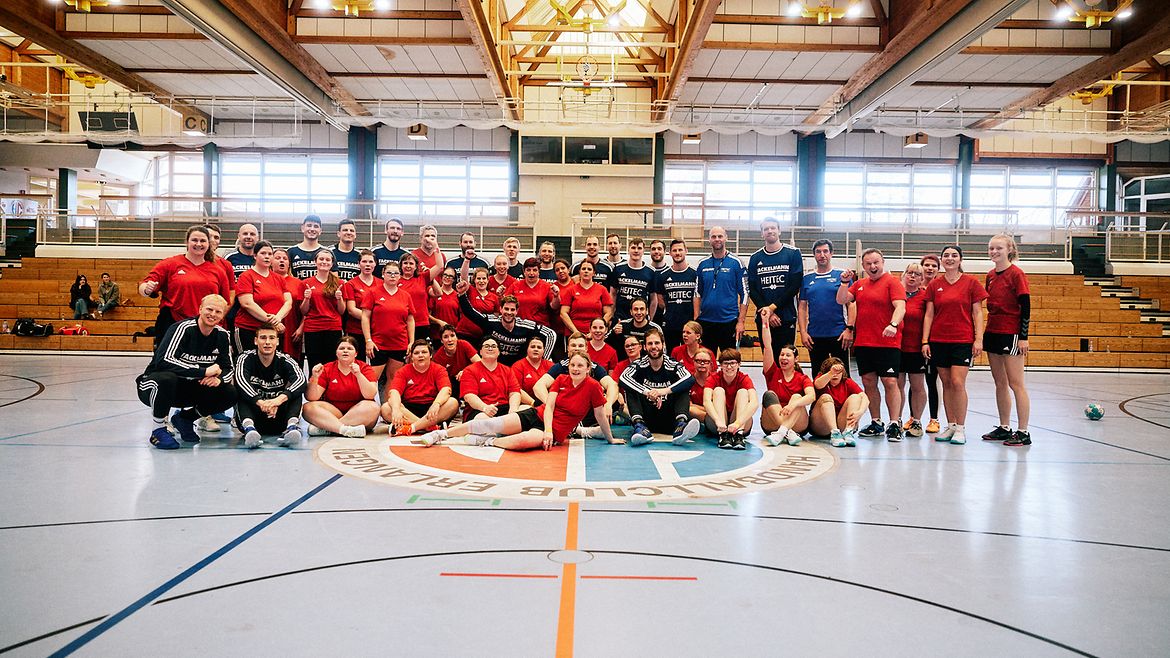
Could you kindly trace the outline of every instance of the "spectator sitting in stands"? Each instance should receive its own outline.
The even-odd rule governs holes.
[[[85,275],[78,275],[70,289],[70,297],[69,306],[74,310],[73,319],[76,320],[85,318],[89,316],[90,312],[89,308],[95,305],[91,297],[92,291]]]
[[[100,320],[105,313],[111,310],[119,305],[121,300],[119,284],[113,282],[109,273],[103,272],[101,275],[101,283],[99,287],[97,301],[96,318]]]

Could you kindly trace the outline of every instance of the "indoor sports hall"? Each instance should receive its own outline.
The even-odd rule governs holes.
[[[365,655],[540,656],[927,656],[1155,656],[1170,653],[1170,228],[1170,14],[1151,0],[11,0],[0,5],[0,655],[12,656]]]

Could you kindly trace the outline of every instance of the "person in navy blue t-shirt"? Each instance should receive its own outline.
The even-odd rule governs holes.
[[[663,331],[668,353],[682,343],[682,329],[686,322],[694,320],[694,304],[695,284],[697,276],[696,270],[687,263],[687,251],[685,240],[673,239],[670,246],[671,265],[656,274],[654,297],[652,307],[663,310]]]
[[[854,303],[843,306],[836,302],[836,293],[840,285],[841,270],[832,268],[832,241],[825,239],[815,241],[812,249],[817,268],[803,277],[798,303],[798,324],[802,341],[809,353],[812,373],[817,373],[825,359],[831,356],[840,359],[845,369],[845,376],[849,377],[849,349],[852,345],[854,336],[853,328],[855,311]]]
[[[382,269],[388,262],[400,262],[401,258],[407,251],[400,246],[400,242],[403,236],[403,222],[397,218],[389,218],[385,224],[385,232],[386,238],[384,242],[373,250],[376,264],[373,274],[375,278],[382,278]]]
[[[652,291],[655,274],[654,270],[643,262],[644,244],[642,238],[631,238],[627,248],[628,260],[615,268],[608,282],[615,305],[614,321],[618,322],[631,318],[631,306],[634,300],[639,299],[649,302],[649,296]]]
[[[803,279],[803,260],[799,249],[780,242],[780,224],[774,217],[767,217],[761,223],[761,233],[765,245],[750,257],[747,272],[750,296],[756,307],[756,324],[762,340],[763,330],[768,329],[772,335],[772,345],[781,346],[795,343],[797,314],[795,300]],[[771,311],[767,322],[761,322],[761,310],[766,308]],[[779,354],[779,346],[774,353]]]
[[[712,255],[699,262],[694,302],[697,320],[703,328],[703,345],[717,353],[724,349],[737,348],[745,327],[745,319],[748,297],[746,270],[736,255],[727,252],[726,245],[727,234],[723,227],[715,226],[708,231]]]
[[[322,223],[319,216],[310,214],[303,219],[301,229],[303,240],[298,244],[287,249],[290,262],[290,271],[292,275],[301,280],[306,280],[316,274],[316,259],[317,253],[326,248],[319,244]]]
[[[355,246],[357,235],[356,223],[351,219],[343,219],[339,222],[337,234],[339,242],[332,249],[334,257],[334,272],[342,282],[347,281],[360,273],[360,251]]]
[[[476,256],[476,239],[473,233],[463,232],[460,238],[460,256],[449,260],[446,266],[455,270],[458,281],[469,280],[477,268],[482,268],[492,271],[492,267],[483,259]],[[468,263],[466,279],[462,273],[464,261]]]

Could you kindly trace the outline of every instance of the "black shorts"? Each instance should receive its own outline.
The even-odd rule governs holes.
[[[419,418],[425,417],[431,406],[431,403],[415,403],[403,401],[402,403],[403,407]]]
[[[857,365],[858,373],[862,375],[875,373],[880,377],[896,377],[899,371],[901,353],[898,348],[876,347],[854,347],[854,355]]]
[[[990,355],[994,354],[1006,356],[1015,356],[1020,354],[1018,342],[1019,342],[1019,334],[985,333],[983,339],[983,351]]]
[[[539,429],[543,430],[544,426],[543,420],[534,407],[529,407],[517,412],[521,427],[521,431],[525,431],[533,429]]]
[[[899,372],[907,374],[925,374],[927,371],[927,361],[921,352],[906,352],[904,351],[900,353],[900,359]]]
[[[966,343],[942,343],[930,341],[931,361],[936,368],[965,367],[969,368],[972,364],[972,344]]]
[[[376,350],[374,355],[368,362],[369,366],[377,367],[386,365],[389,359],[393,359],[403,363],[407,361],[407,350]]]

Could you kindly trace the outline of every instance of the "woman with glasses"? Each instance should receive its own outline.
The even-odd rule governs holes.
[[[691,417],[705,422],[707,414],[704,404],[704,391],[706,383],[712,373],[714,357],[710,350],[701,347],[694,357],[693,362],[695,369],[693,373],[695,381],[690,393],[690,405],[689,412]]]
[[[490,418],[515,413],[521,403],[520,387],[511,368],[499,363],[499,345],[493,338],[489,337],[484,340],[479,353],[480,360],[465,368],[460,378],[460,392],[465,405],[464,412],[464,420],[468,421],[477,418]]]
[[[759,406],[759,400],[751,378],[739,369],[742,359],[739,350],[728,347],[719,354],[719,369],[708,377],[704,391],[705,423],[709,431],[717,435],[717,447],[721,449],[746,450],[746,438],[752,427],[752,418]]]
[[[462,319],[462,314],[459,307],[458,294],[454,287],[456,282],[457,274],[453,268],[447,267],[442,272],[439,280],[432,284],[429,294],[429,309],[432,322],[438,325],[440,334],[448,327],[456,330]]]
[[[490,276],[487,270],[483,268],[476,268],[472,280],[472,288],[467,291],[467,300],[471,306],[484,315],[498,314],[500,310],[499,296],[488,288]],[[484,334],[483,329],[470,318],[463,317],[457,325],[458,334],[473,345],[478,345]]]
[[[921,351],[922,330],[927,297],[924,285],[923,267],[919,264],[911,263],[906,266],[902,276],[902,282],[906,292],[906,312],[903,319],[903,328],[898,384],[900,390],[905,390],[907,379],[910,385],[908,398],[909,418],[904,426],[907,437],[923,437],[924,430],[921,420],[927,401],[925,381],[928,364]]]

